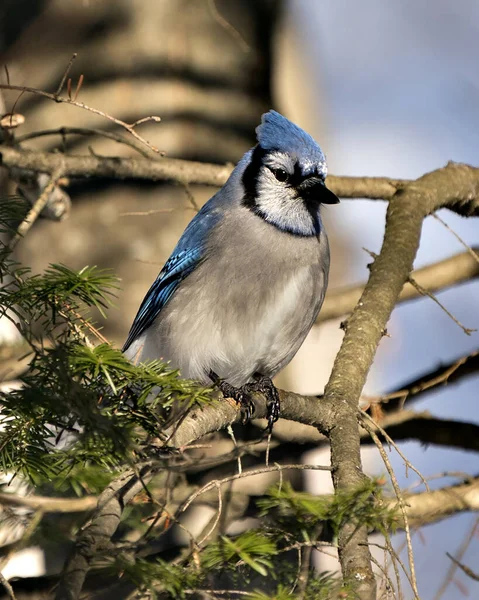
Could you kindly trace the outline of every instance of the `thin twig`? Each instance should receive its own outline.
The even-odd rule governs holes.
[[[403,517],[405,534],[406,534],[408,559],[410,571],[410,582],[414,594],[415,600],[420,600],[418,591],[411,537],[410,529],[404,501],[402,495],[398,482],[393,469],[383,445],[371,426],[365,418],[362,421],[362,425],[368,432],[375,443],[382,458],[389,475]],[[366,416],[370,419],[369,415]]]
[[[386,546],[373,542],[368,542],[368,545],[371,546],[376,547],[388,553],[392,557],[394,556],[395,559],[400,566],[406,577],[410,580],[409,574],[403,562],[392,546],[390,539],[385,538]],[[393,566],[395,573],[396,580],[398,588],[398,592],[399,598],[403,598],[401,586],[400,575],[396,565],[393,561]]]
[[[436,369],[408,383],[399,390],[376,397],[366,397],[370,403],[387,403],[393,400],[401,400],[400,409],[402,409],[406,400],[411,396],[417,395],[439,385],[444,385],[455,381],[461,377],[473,374],[479,371],[479,349],[461,357],[452,363]]]
[[[118,217],[135,216],[149,216],[153,214],[154,214],[170,213],[178,209],[170,208],[164,208],[162,209],[154,209],[146,211],[141,211],[129,212],[119,213]]]
[[[82,74],[80,74],[77,84],[75,92],[73,99],[75,101],[77,100],[79,93],[83,84],[84,79],[84,75]]]
[[[56,135],[60,135],[63,137],[67,135],[100,136],[128,146],[135,150],[144,157],[150,159],[151,155],[148,151],[143,149],[142,145],[137,144],[135,140],[130,140],[123,136],[115,133],[93,128],[71,127],[60,127],[60,128],[41,130],[33,132],[16,137],[17,144],[20,144],[26,141],[46,136]]]
[[[220,14],[217,8],[215,0],[208,0],[209,8],[212,14],[216,21],[236,39],[242,51],[246,53],[250,52],[251,48],[238,31]]]
[[[69,104],[88,111],[104,118],[120,126],[126,130],[140,142],[148,147],[156,153],[161,155],[162,153],[157,147],[153,145],[135,131],[135,127],[141,122],[151,121],[158,122],[161,118],[157,116],[148,116],[132,124],[129,124],[103,111],[89,106],[82,102],[79,102],[70,98],[55,95],[45,91],[30,87],[5,84],[0,84],[0,89],[15,90],[25,93],[29,93],[50,99],[58,103],[62,103]]]
[[[386,528],[386,533],[384,537],[385,538],[386,548],[385,552],[387,552],[391,558],[391,562],[395,575],[398,595],[401,600],[403,596],[400,574],[398,567],[398,562],[401,566],[401,560],[394,548],[391,541],[390,536]]]
[[[0,583],[2,584],[11,600],[16,600],[13,588],[12,587],[8,581],[0,571]]]
[[[452,233],[452,234],[461,244],[477,263],[479,263],[479,256],[476,251],[467,244],[459,234],[455,231],[440,217],[439,217],[437,213],[430,215],[441,223],[446,229]]]
[[[53,190],[57,184],[58,180],[63,176],[63,171],[61,167],[54,172],[52,174],[48,183],[18,228],[9,245],[11,251],[19,241],[19,240],[25,236],[37,219],[46,205]]]
[[[183,504],[179,511],[180,513],[185,512],[190,505],[202,494],[219,485],[223,485],[232,481],[243,478],[266,473],[288,470],[321,470],[330,471],[332,467],[328,466],[301,464],[294,465],[275,465],[247,471],[226,477],[219,480],[212,480],[191,495]]]
[[[404,462],[406,467],[406,476],[409,476],[407,471],[409,468],[417,474],[423,483],[426,489],[426,491],[430,491],[430,489],[427,481],[420,471],[416,468],[414,466],[406,457],[395,442],[389,435],[368,413],[361,409],[359,409],[360,415],[364,418],[368,419],[372,426],[378,429],[378,430],[384,437],[389,444],[393,447]]]
[[[195,212],[199,212],[200,208],[194,197],[194,196],[188,184],[187,183],[183,183],[183,187],[189,201],[191,205],[191,207]]]
[[[446,591],[448,586],[452,581],[455,573],[458,567],[462,569],[466,574],[470,574],[466,571],[467,567],[462,566],[461,562],[465,554],[479,527],[479,517],[476,517],[473,526],[456,553],[456,557],[454,558],[448,553],[445,554],[452,560],[452,564],[451,564],[440,588],[434,597],[434,600],[440,600]]]
[[[396,596],[393,584],[391,579],[387,571],[387,568],[380,564],[378,560],[375,559],[373,555],[372,554],[371,559],[372,561],[380,571],[382,574],[386,583],[386,591],[391,590],[393,595],[393,598],[396,598]]]
[[[413,271],[412,276],[420,286],[432,292],[439,291],[471,280],[479,276],[479,266],[478,262],[479,248],[475,248],[472,252],[473,259],[470,251],[460,253]],[[361,284],[329,290],[318,318],[319,322],[341,317],[351,312],[359,300],[366,284]],[[416,299],[422,295],[410,283],[406,282],[399,296],[400,302]]]
[[[72,56],[66,68],[59,85],[56,92],[55,91],[54,97],[58,97],[61,93],[63,89],[65,82],[72,67],[74,61],[77,57],[79,55],[75,52]]]
[[[217,526],[222,514],[222,497],[221,488],[220,484],[217,484],[218,502],[218,508],[216,516],[214,521],[211,527],[203,537],[197,542],[197,546],[201,547],[202,545],[210,536],[213,533]]]
[[[228,425],[227,430],[227,432],[231,439],[233,443],[233,445],[236,451],[238,450],[238,446],[237,442],[233,429],[231,425]],[[237,461],[238,473],[242,473],[243,471],[241,457],[241,452],[237,452]]]
[[[448,553],[445,554],[467,575],[471,578],[476,581],[479,581],[479,574],[477,574],[468,567],[460,562],[458,560]]]
[[[467,328],[441,303],[435,295],[421,286],[409,275],[408,281],[416,288],[419,293],[432,299],[463,331],[467,335],[469,336],[478,329]]]

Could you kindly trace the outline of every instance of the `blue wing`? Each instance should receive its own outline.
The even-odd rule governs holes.
[[[152,324],[180,284],[198,265],[204,257],[204,244],[211,229],[220,219],[220,213],[217,209],[217,203],[214,196],[200,211],[189,224],[179,241],[171,256],[162,269],[157,278],[147,293],[134,320],[127,339],[123,347],[123,352]]]
[[[178,254],[173,254],[167,262],[146,295],[136,316],[122,351],[126,351],[133,341],[139,337],[153,322],[172,295],[175,290],[184,278],[194,270],[201,258],[201,249],[197,248],[179,252]]]

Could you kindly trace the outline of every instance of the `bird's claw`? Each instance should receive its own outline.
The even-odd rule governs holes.
[[[244,385],[238,388],[220,379],[212,370],[209,375],[211,380],[217,385],[225,398],[232,398],[240,405],[243,416],[242,422],[245,424],[253,417],[255,410],[255,406],[252,397],[252,393],[259,392],[265,395],[267,399],[267,413],[266,417],[268,422],[267,429],[270,434],[273,428],[274,423],[278,420],[280,413],[280,400],[278,392],[272,381],[269,377],[258,375],[255,381]]]
[[[212,370],[209,375],[210,379],[216,384],[225,398],[232,398],[240,405],[242,414],[242,423],[245,424],[251,419],[255,411],[254,403],[245,386],[238,388],[233,386],[227,382],[220,379]]]
[[[279,419],[280,413],[280,400],[277,388],[274,385],[270,378],[257,374],[255,382],[247,384],[248,388],[252,391],[259,392],[265,395],[267,399],[267,413],[266,417],[268,422],[267,431],[271,433],[275,422]]]

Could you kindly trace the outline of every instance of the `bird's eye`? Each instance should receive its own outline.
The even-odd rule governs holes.
[[[272,172],[276,179],[281,182],[284,182],[288,180],[289,176],[288,172],[283,169],[277,168],[279,169],[271,169]]]

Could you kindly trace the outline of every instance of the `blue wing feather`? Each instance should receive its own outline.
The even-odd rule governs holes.
[[[217,209],[217,203],[215,195],[199,212],[190,223],[183,234],[173,252],[147,293],[134,320],[127,339],[123,347],[123,352],[152,324],[180,284],[198,265],[204,257],[204,245],[210,230],[220,220],[220,213]]]
[[[192,272],[197,265],[201,258],[201,248],[193,248],[172,255],[163,268],[146,295],[138,311],[123,349],[124,352],[131,344],[138,337],[151,325],[183,279]]]

